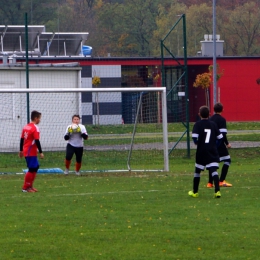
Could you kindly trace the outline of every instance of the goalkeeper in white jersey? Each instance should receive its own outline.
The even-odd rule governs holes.
[[[68,174],[69,172],[70,167],[72,158],[75,153],[76,158],[75,171],[76,175],[80,175],[80,170],[82,162],[83,151],[84,141],[88,139],[88,136],[87,131],[84,125],[80,124],[80,116],[78,115],[73,115],[72,118],[72,124],[68,125],[65,132],[64,139],[68,142],[66,147],[65,168],[64,174]]]

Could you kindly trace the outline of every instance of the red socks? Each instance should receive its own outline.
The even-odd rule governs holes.
[[[65,165],[66,169],[69,169],[70,167],[71,161],[65,159]],[[81,167],[81,163],[77,163],[76,161],[75,167],[75,171],[78,172],[79,171]]]
[[[33,187],[32,186],[33,181],[35,178],[36,172],[35,174],[30,172],[28,172],[25,174],[24,181],[23,189],[26,190],[29,188]]]
[[[70,168],[71,160],[66,160],[65,158],[65,165],[66,169],[69,169]]]
[[[32,180],[32,186],[33,188],[33,184],[36,176],[36,172],[33,172],[32,175],[33,175]]]
[[[77,161],[75,167],[76,172],[80,172],[79,171],[81,167],[81,163],[77,163]]]

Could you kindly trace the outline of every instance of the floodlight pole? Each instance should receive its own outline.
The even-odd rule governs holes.
[[[216,0],[213,0],[213,108],[214,106],[214,105],[217,101],[217,72],[216,55]]]
[[[25,13],[25,38],[26,54],[26,88],[29,88],[29,67],[28,50],[28,22],[27,13]],[[27,101],[27,123],[30,123],[30,106],[29,93],[26,93]]]
[[[190,158],[190,132],[189,123],[190,119],[189,114],[189,91],[188,76],[187,57],[187,53],[186,34],[186,18],[185,14],[182,15],[183,19],[183,42],[184,58],[184,62],[185,80],[185,89],[186,107],[186,117],[187,143],[187,157]]]

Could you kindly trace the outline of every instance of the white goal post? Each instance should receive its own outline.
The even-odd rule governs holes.
[[[85,172],[106,171],[114,172],[115,171],[169,171],[168,144],[167,115],[167,110],[166,87],[108,88],[64,88],[0,88],[1,116],[0,132],[4,133],[7,126],[11,128],[14,133],[8,133],[8,140],[6,140],[6,135],[0,134],[0,142],[2,145],[0,152],[16,152],[19,148],[19,137],[21,129],[28,122],[28,114],[33,110],[39,110],[42,114],[42,120],[39,126],[41,131],[41,140],[43,151],[57,152],[65,151],[65,142],[63,139],[64,132],[71,119],[72,114],[80,114],[85,121],[92,117],[92,124],[81,122],[85,124],[89,135],[89,139],[84,147],[86,153]],[[97,167],[103,163],[98,161],[99,156],[97,154],[97,161],[93,170],[87,167],[89,158],[94,158],[89,154],[95,151],[110,152],[118,148],[127,153],[125,165],[127,168],[117,167],[115,161],[115,169],[106,169]],[[131,167],[131,161],[133,157],[145,161],[151,155],[151,167],[146,168],[146,163],[138,162],[136,167]],[[100,129],[106,131],[106,128],[113,129],[113,125],[122,132],[118,133],[99,133]],[[150,155],[142,159],[141,155],[132,152],[139,149],[149,151]],[[157,155],[154,151],[162,151],[158,157],[163,159],[161,167],[153,169],[156,164]],[[108,114],[113,107],[122,111],[115,116],[110,118]],[[63,161],[54,163],[53,167],[63,167]],[[123,111],[131,122],[126,122],[126,120],[122,115]],[[122,117],[122,121],[118,124],[114,118]],[[91,96],[89,103],[87,95]],[[105,100],[109,96],[109,102]],[[101,103],[105,104],[102,109]],[[129,126],[132,130],[129,133]],[[140,153],[144,156],[144,151]],[[122,97],[126,97],[124,101]]]

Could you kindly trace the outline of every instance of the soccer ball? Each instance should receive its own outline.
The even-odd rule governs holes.
[[[72,124],[71,127],[71,128],[73,132],[78,132],[79,128],[80,127],[76,124]]]

